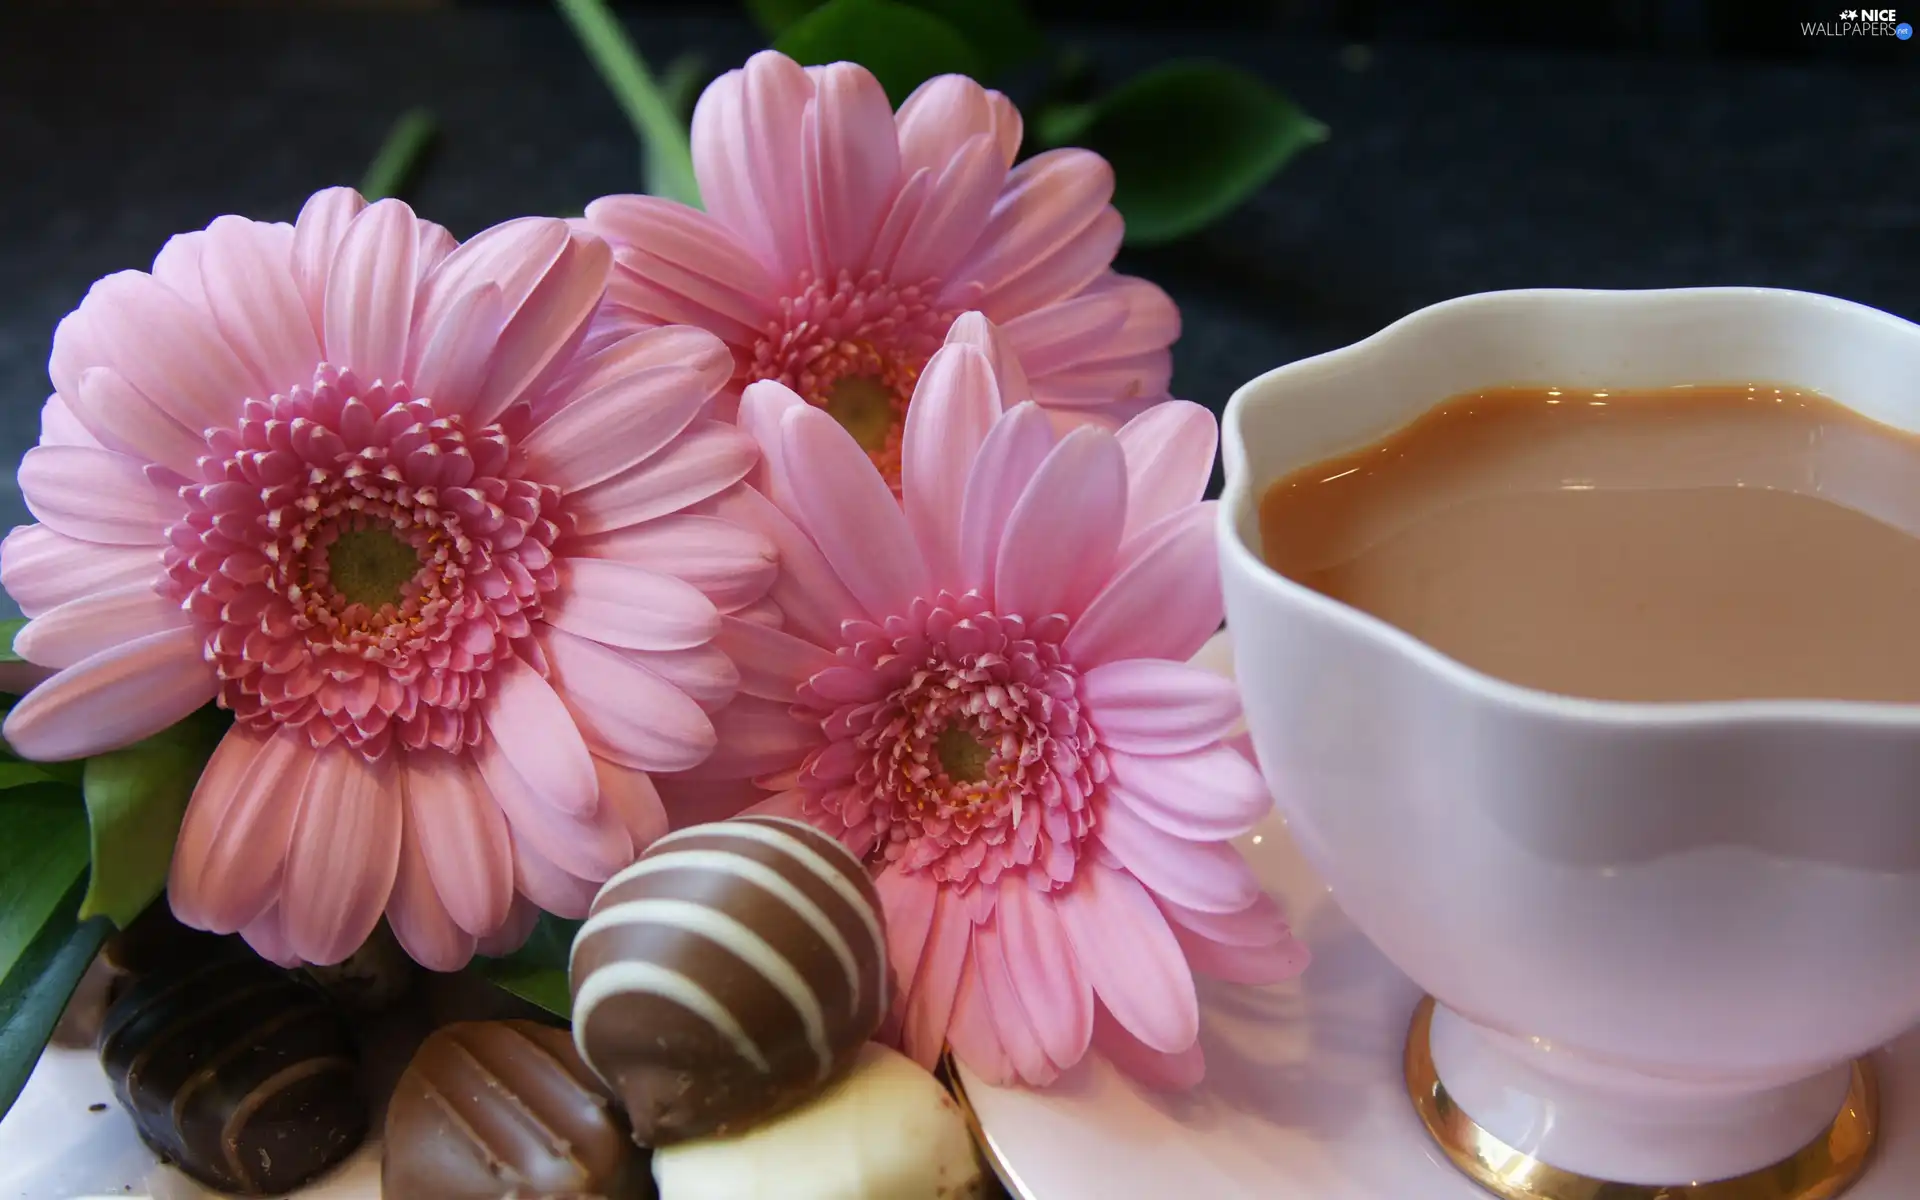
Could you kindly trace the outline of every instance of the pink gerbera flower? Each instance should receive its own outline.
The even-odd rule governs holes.
[[[875,77],[851,62],[806,70],[776,52],[762,52],[711,84],[697,105],[692,128],[694,166],[707,212],[648,197],[615,195],[589,205],[586,222],[617,247],[609,303],[646,320],[704,326],[728,341],[738,364],[732,395],[754,380],[776,380],[840,420],[897,486],[905,409],[921,370],[958,313],[975,308],[1002,325],[1030,375],[1034,399],[1065,424],[1094,419],[1114,426],[1167,394],[1179,314],[1160,288],[1110,270],[1124,224],[1112,206],[1113,172],[1101,157],[1077,148],[1049,151],[1013,167],[1023,134],[1020,114],[1005,97],[959,75],[926,82],[895,114]]]
[[[330,964],[358,948],[385,912],[402,945],[423,964],[445,970],[526,934],[535,906],[583,916],[597,886],[668,825],[648,772],[696,765],[715,743],[708,712],[730,699],[738,674],[714,642],[722,611],[749,611],[773,577],[772,549],[758,536],[697,509],[744,478],[756,451],[737,429],[698,418],[731,371],[726,346],[702,330],[591,328],[612,257],[602,241],[554,219],[510,221],[461,244],[396,200],[371,204],[342,188],[316,194],[292,227],[229,217],[167,243],[152,271],[103,278],[55,333],[41,445],[25,455],[18,480],[38,524],[14,529],[0,553],[0,579],[32,620],[14,643],[25,658],[60,672],[25,697],[4,724],[9,744],[33,759],[74,759],[135,741],[215,700],[237,719],[200,778],[177,842],[169,899],[182,921],[216,931],[240,930],[268,958]]]
[[[784,568],[770,595],[785,615],[782,629],[728,618],[720,639],[741,665],[743,698],[719,717],[721,748],[694,778],[756,777],[774,792],[763,810],[802,817],[839,837],[876,867],[902,999],[896,1032],[911,1055],[929,1064],[946,1041],[967,1065],[991,1079],[1047,1084],[1094,1045],[1135,1074],[1162,1086],[1188,1086],[1201,1076],[1194,971],[1259,983],[1291,976],[1306,956],[1228,839],[1247,831],[1271,804],[1260,775],[1228,739],[1240,715],[1231,683],[1187,662],[1222,621],[1210,503],[1201,502],[1217,439],[1212,415],[1184,401],[1159,404],[1115,433],[1091,426],[1057,434],[995,328],[969,313],[927,365],[907,414],[900,502],[847,431],[779,383],[749,387],[738,416],[764,454],[749,515],[780,549]]]

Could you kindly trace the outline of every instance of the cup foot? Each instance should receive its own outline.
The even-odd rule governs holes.
[[[1873,1148],[1878,1122],[1878,1095],[1871,1064],[1865,1058],[1852,1063],[1844,1100],[1830,1126],[1793,1154],[1759,1170],[1715,1181],[1654,1184],[1614,1182],[1562,1169],[1510,1145],[1475,1122],[1450,1096],[1435,1068],[1431,1039],[1435,1003],[1429,996],[1418,1005],[1406,1041],[1404,1068],[1409,1096],[1425,1128],[1453,1165],[1486,1191],[1503,1200],[1835,1200],[1863,1174]]]

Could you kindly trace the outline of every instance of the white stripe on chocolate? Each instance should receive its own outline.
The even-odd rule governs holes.
[[[723,948],[757,973],[788,1000],[800,1017],[810,1047],[815,1053],[821,1078],[831,1069],[832,1051],[827,1040],[824,1009],[817,994],[791,962],[762,937],[730,915],[702,904],[676,899],[650,898],[615,904],[589,918],[576,935],[576,945],[605,930],[644,924],[664,925],[697,935]],[[590,973],[586,986],[591,986],[607,968]],[[580,1002],[576,997],[575,1008],[577,1022]]]
[[[771,1072],[771,1066],[756,1044],[723,1005],[710,992],[679,972],[644,961],[625,960],[605,964],[582,981],[573,1000],[572,1017],[576,1048],[590,1065],[593,1061],[584,1040],[586,1030],[597,1007],[607,999],[642,993],[663,998],[701,1018],[730,1041],[736,1053],[765,1075]]]
[[[876,945],[884,952],[885,942],[874,907],[833,863],[801,838],[777,828],[773,824],[790,826],[819,833],[810,825],[784,817],[758,817],[752,820],[729,820],[689,827],[657,839],[649,849],[651,855],[659,848],[690,837],[733,837],[762,844],[784,852],[811,871],[841,895],[860,917]]]
[[[706,870],[746,880],[783,902],[825,942],[843,969],[851,996],[850,1008],[858,1009],[862,990],[859,968],[852,949],[829,916],[807,895],[770,866],[732,851],[691,848],[655,852],[631,865],[609,881],[608,888],[654,874],[677,869]],[[576,938],[572,948],[576,955],[582,939]]]

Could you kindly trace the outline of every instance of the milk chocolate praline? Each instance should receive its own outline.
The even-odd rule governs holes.
[[[574,1036],[584,1058],[621,1098],[639,1141],[657,1147],[705,1135],[735,1133],[801,1103],[845,1071],[887,1011],[889,982],[877,894],[863,867],[837,842],[799,821],[752,817],[692,827],[662,839],[603,888],[575,941],[571,966]]]
[[[578,1055],[567,1032],[526,1020],[459,1023],[436,1031],[420,1047],[395,1088],[386,1121],[382,1163],[382,1194],[405,1200],[648,1200],[654,1195],[646,1156],[636,1148],[610,1099]]]

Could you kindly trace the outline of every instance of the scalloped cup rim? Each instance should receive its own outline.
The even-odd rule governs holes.
[[[1384,360],[1399,353],[1411,333],[1466,312],[1519,302],[1601,311],[1622,306],[1735,299],[1767,303],[1813,305],[1847,313],[1855,319],[1885,323],[1920,345],[1920,326],[1872,307],[1814,293],[1764,287],[1697,287],[1631,290],[1538,288],[1483,292],[1455,298],[1415,310],[1359,342],[1273,368],[1235,389],[1221,418],[1224,485],[1216,517],[1219,553],[1259,585],[1422,669],[1440,681],[1519,714],[1617,726],[1674,728],[1837,725],[1905,730],[1920,729],[1920,704],[1854,700],[1765,698],[1724,701],[1623,701],[1574,696],[1517,684],[1471,667],[1394,625],[1298,583],[1271,567],[1246,541],[1247,527],[1257,528],[1255,487],[1263,489],[1273,478],[1249,479],[1244,428],[1249,412],[1260,406],[1305,402],[1298,396],[1266,396],[1275,384],[1308,372]],[[1407,420],[1460,393],[1452,391],[1406,409]],[[1529,382],[1516,379],[1487,379],[1478,386],[1492,387]],[[1338,450],[1301,460],[1299,467],[1329,456]],[[1828,397],[1847,405],[1845,396]]]

